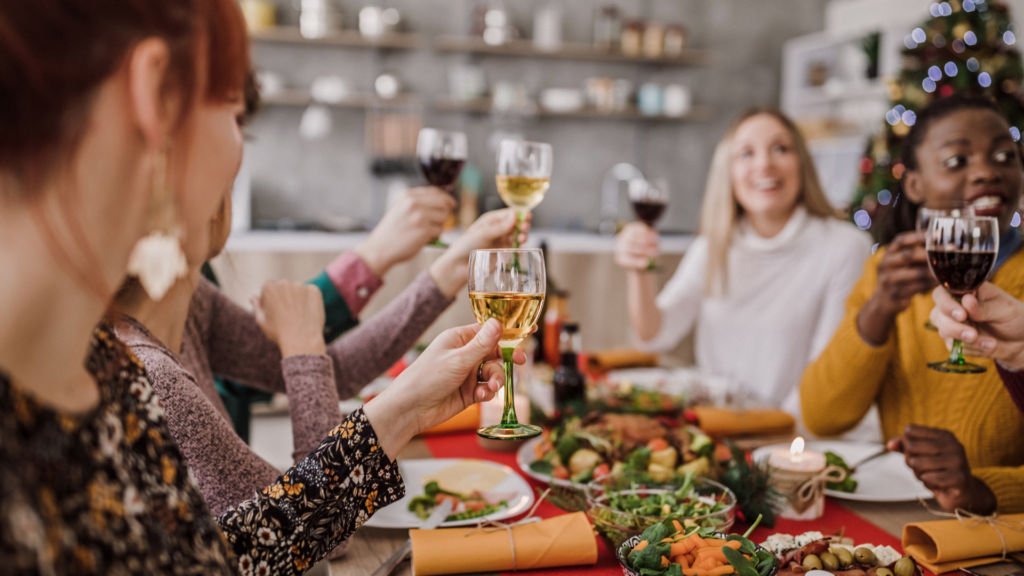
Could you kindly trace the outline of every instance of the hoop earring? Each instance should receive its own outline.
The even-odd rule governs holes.
[[[147,294],[155,301],[160,301],[179,278],[184,277],[188,271],[186,258],[181,246],[181,230],[177,223],[174,199],[166,187],[166,150],[161,150],[156,157],[154,171],[153,188],[147,215],[147,226],[152,231],[136,243],[129,257],[127,273],[137,277]]]

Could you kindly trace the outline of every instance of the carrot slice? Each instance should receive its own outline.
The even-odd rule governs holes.
[[[735,573],[735,569],[733,566],[726,564],[726,565],[715,568],[708,571],[708,576],[723,576]]]
[[[649,544],[646,540],[642,540],[644,541],[639,542],[636,547],[632,550],[630,552],[627,556],[627,559],[632,553],[636,552],[639,552],[646,548]]]
[[[728,563],[728,562],[721,548],[703,548],[697,555],[698,560],[708,559],[712,559],[722,563]]]
[[[670,556],[677,556],[682,555],[688,552],[687,547],[685,542],[679,541],[671,544],[670,551]]]
[[[676,530],[680,533],[685,533],[685,531],[683,527],[679,521],[677,520],[672,520],[673,524]]]
[[[664,556],[662,556],[661,563],[662,566],[668,566],[669,564],[670,563],[668,558]]]
[[[680,565],[685,569],[690,568],[690,563],[685,555],[678,555],[673,557],[673,562]]]

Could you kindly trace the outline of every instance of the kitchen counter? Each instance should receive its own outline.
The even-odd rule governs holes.
[[[233,232],[225,249],[225,253],[326,253],[335,254],[355,247],[368,236],[368,232],[337,233],[306,231],[280,231],[259,230]],[[601,235],[595,233],[536,230],[531,233],[528,247],[539,247],[541,240],[546,241],[550,251],[565,254],[613,254],[615,241],[614,237]],[[664,235],[662,239],[662,253],[668,255],[682,255],[693,240],[693,235]],[[458,237],[458,230],[444,233],[442,240],[449,244]],[[429,246],[427,250],[438,250]]]

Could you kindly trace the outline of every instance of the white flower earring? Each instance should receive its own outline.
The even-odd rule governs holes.
[[[136,243],[129,257],[127,273],[137,277],[147,294],[155,301],[160,301],[178,279],[184,277],[188,271],[186,258],[181,246],[181,230],[177,223],[174,198],[167,188],[166,177],[166,151],[162,150],[155,159],[153,189],[147,216],[147,224],[151,232]]]

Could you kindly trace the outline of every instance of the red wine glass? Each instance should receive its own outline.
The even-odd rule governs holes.
[[[667,181],[663,179],[648,180],[640,178],[629,181],[629,195],[634,211],[639,219],[653,229],[667,208],[670,195]],[[660,269],[653,258],[649,258],[646,270],[651,271],[656,271]]]
[[[417,157],[420,169],[428,183],[455,196],[455,184],[458,180],[467,158],[468,150],[467,138],[464,132],[444,131],[431,128],[422,128],[419,133],[417,143]],[[441,247],[448,247],[438,239],[436,239],[430,244]]]
[[[931,219],[926,238],[926,245],[929,267],[934,277],[958,302],[965,295],[976,291],[993,270],[997,255],[999,238],[997,218],[991,217],[961,217],[939,216]],[[942,372],[962,374],[986,373],[986,367],[964,361],[961,340],[954,340],[948,360],[928,364],[929,368]]]

